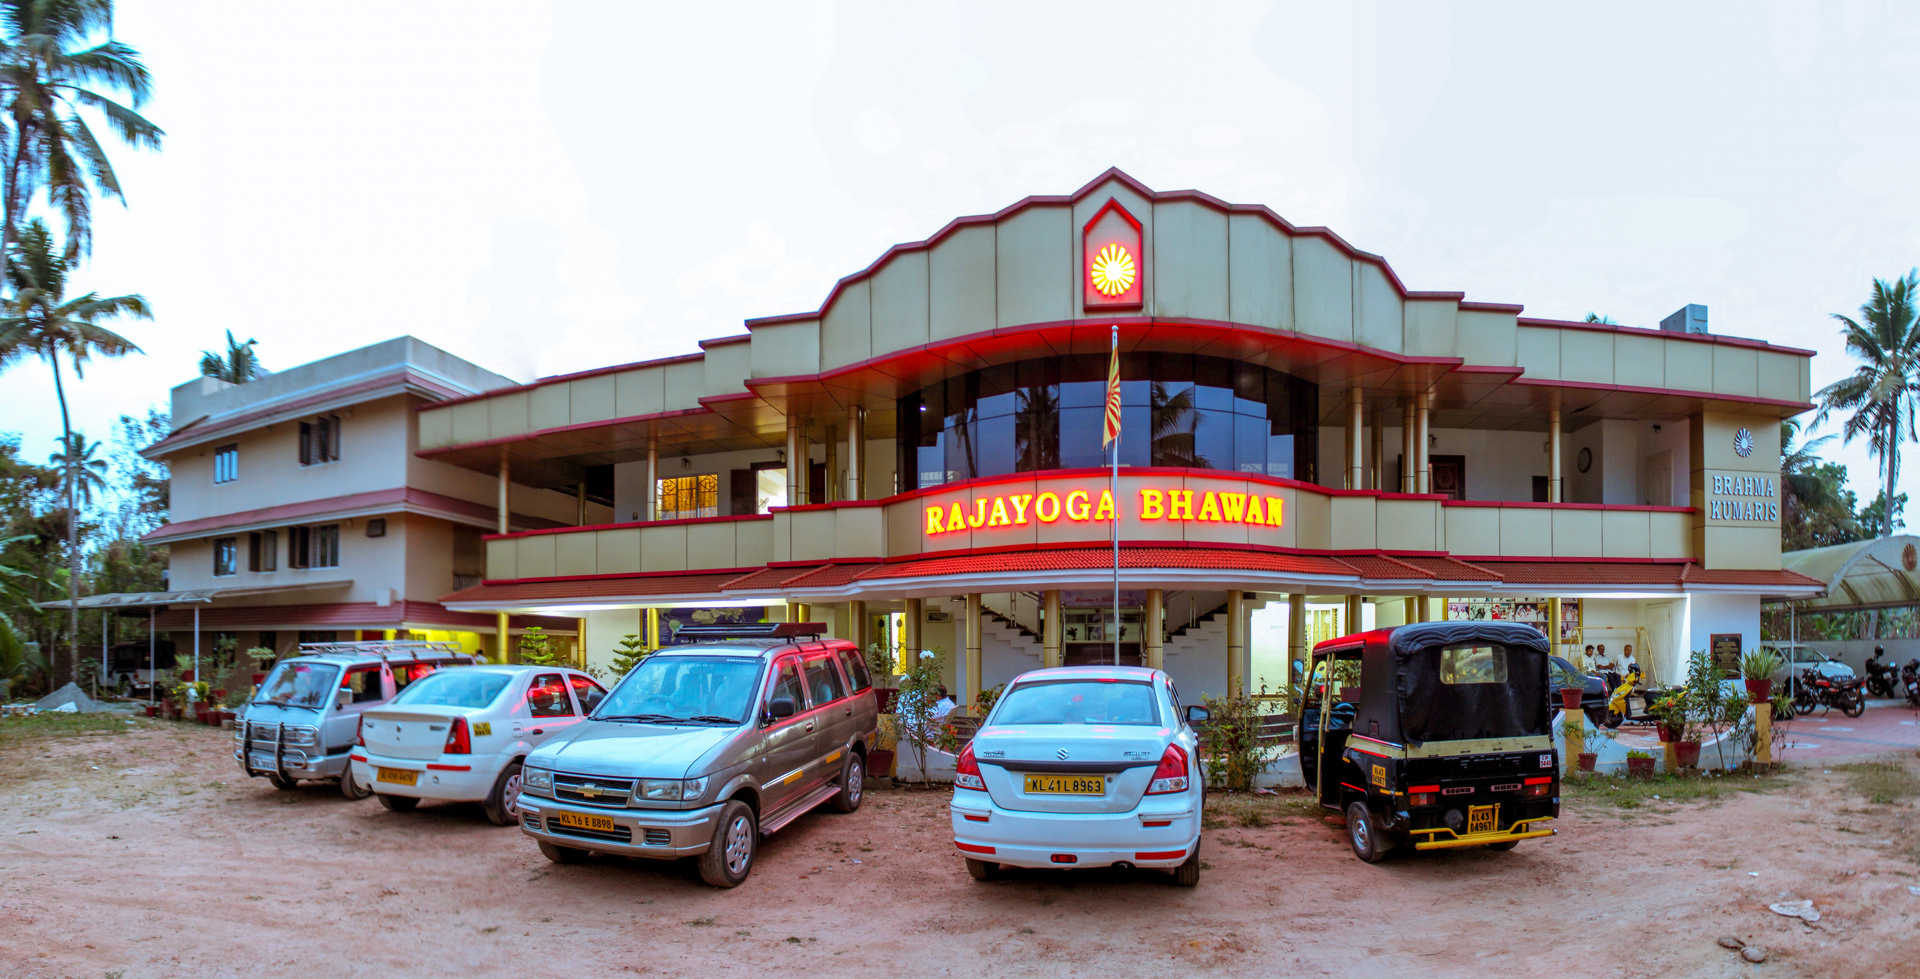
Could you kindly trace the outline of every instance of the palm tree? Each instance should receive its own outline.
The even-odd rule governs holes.
[[[234,384],[244,384],[266,374],[254,350],[257,340],[251,338],[244,342],[237,342],[229,329],[226,333],[227,351],[225,356],[212,351],[204,351],[199,366],[199,374]]]
[[[102,93],[123,94],[134,108],[143,104],[151,92],[151,78],[136,49],[112,38],[113,0],[0,0],[0,97],[6,98],[0,136],[5,138],[3,187],[4,225],[0,230],[0,252],[9,251],[22,230],[20,224],[31,199],[44,187],[48,204],[65,215],[67,258],[77,257],[90,251],[90,197],[94,192],[125,200],[116,174],[81,110],[96,111],[123,140],[136,147],[158,149],[164,132],[137,112]]]
[[[61,414],[63,446],[75,445],[60,366],[62,353],[71,361],[76,378],[83,378],[84,365],[92,356],[117,357],[140,350],[135,344],[101,324],[121,317],[152,318],[147,302],[139,295],[102,297],[92,292],[63,302],[69,265],[43,221],[36,219],[24,226],[5,266],[11,294],[0,302],[0,369],[29,355],[46,360],[52,370]],[[80,453],[66,452],[67,536],[69,569],[69,602],[72,663],[78,664],[80,552],[78,544],[78,479],[74,470]]]
[[[1616,325],[1615,321],[1608,316],[1589,311],[1585,316],[1583,321],[1587,323],[1605,325]]]
[[[1813,424],[1818,425],[1834,411],[1850,412],[1842,427],[1843,443],[1850,444],[1856,436],[1866,435],[1870,453],[1882,458],[1887,516],[1882,528],[1884,534],[1892,533],[1892,499],[1898,474],[1901,441],[1916,441],[1915,420],[1916,391],[1920,391],[1920,329],[1916,329],[1916,292],[1920,290],[1920,273],[1912,270],[1904,277],[1891,282],[1875,279],[1870,301],[1860,307],[1860,322],[1837,312],[1847,350],[1863,362],[1850,375],[1823,388],[1815,395],[1820,405]]]
[[[70,499],[77,493],[80,502],[87,506],[92,506],[96,489],[104,493],[106,486],[107,463],[94,455],[100,447],[100,442],[87,443],[83,434],[75,432],[68,437],[64,451],[54,453],[49,460],[49,465],[61,468],[68,478],[76,479],[78,483],[76,492],[69,494]]]

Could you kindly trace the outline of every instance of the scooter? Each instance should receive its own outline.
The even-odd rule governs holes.
[[[1640,689],[1642,675],[1639,664],[1634,663],[1624,677],[1618,677],[1611,690],[1604,726],[1610,729],[1618,728],[1623,722],[1629,720],[1639,723],[1649,723],[1655,720],[1651,712],[1651,704],[1656,698],[1656,692],[1650,689]],[[1616,680],[1615,675],[1609,674],[1607,678],[1611,682]]]
[[[1909,661],[1901,670],[1901,682],[1904,694],[1910,705],[1916,708],[1920,708],[1920,656]]]

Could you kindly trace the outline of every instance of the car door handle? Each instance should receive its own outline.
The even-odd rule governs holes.
[[[815,729],[815,721],[810,720],[805,723],[804,728],[805,732],[813,732]]]
[[[530,731],[531,735],[536,736],[542,735],[544,732],[544,728],[535,728]]]

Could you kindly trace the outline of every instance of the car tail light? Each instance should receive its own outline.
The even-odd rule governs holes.
[[[1547,797],[1550,793],[1552,788],[1552,777],[1534,777],[1525,780],[1523,796],[1531,798]]]
[[[1188,755],[1178,744],[1169,744],[1163,754],[1145,794],[1167,794],[1188,791]]]
[[[1421,785],[1409,787],[1409,807],[1416,808],[1434,805],[1438,800],[1440,789],[1439,785]]]
[[[470,740],[468,724],[464,717],[456,717],[452,723],[443,750],[443,754],[470,754]]]
[[[354,745],[358,747],[366,747],[364,736],[364,716],[356,720],[356,733]]]
[[[956,764],[955,787],[960,788],[985,791],[984,781],[974,755],[972,744],[970,743],[962,749]]]

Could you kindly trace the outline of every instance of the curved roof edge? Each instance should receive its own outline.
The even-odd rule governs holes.
[[[1795,603],[1797,608],[1810,611],[1839,611],[1920,605],[1920,536],[1902,534],[1830,546],[1784,552],[1781,557],[1782,568],[1822,581],[1827,586],[1824,596]]]

